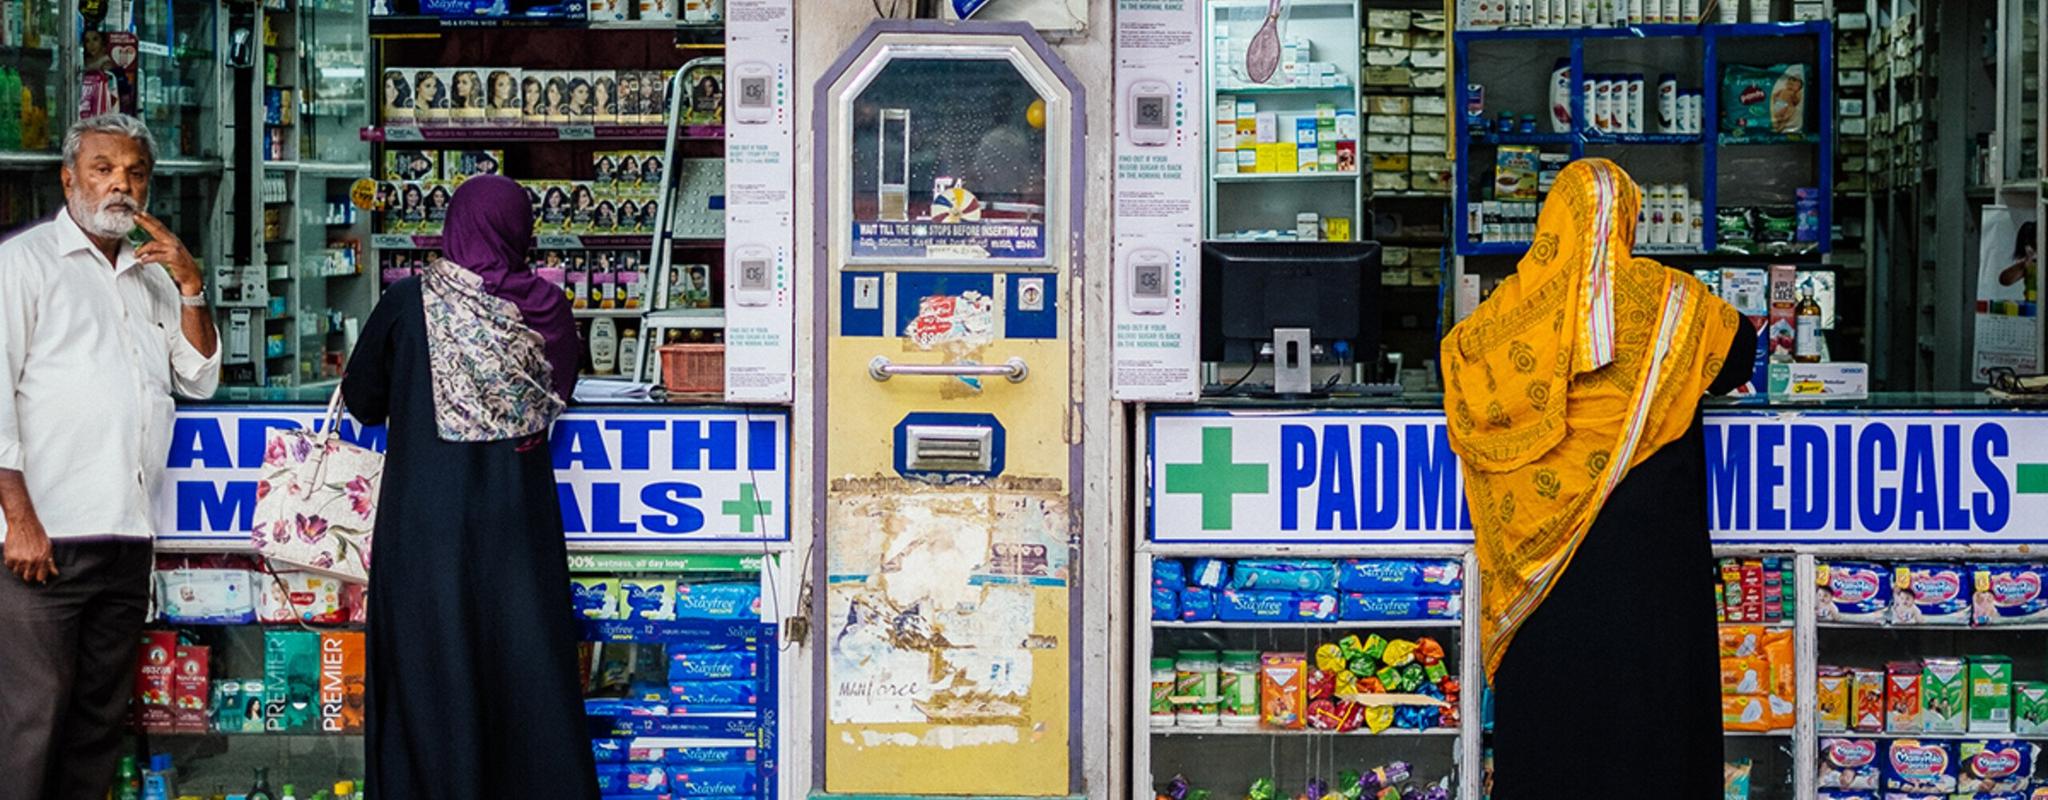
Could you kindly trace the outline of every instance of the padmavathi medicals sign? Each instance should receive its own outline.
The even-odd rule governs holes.
[[[2048,543],[2048,413],[2000,412],[1755,411],[1719,409],[1708,412],[1703,426],[1710,530],[1719,543]],[[1158,412],[1149,421],[1148,537],[1159,543],[1278,543],[1321,544],[1470,542],[1473,536],[1460,473],[1441,413],[1417,411],[1227,412]]]
[[[633,545],[664,542],[783,541],[789,538],[788,416],[780,410],[703,409],[649,410],[575,410],[564,416],[552,429],[551,448],[567,539],[574,545]],[[174,425],[166,475],[158,501],[160,541],[185,545],[246,547],[268,432],[276,428],[321,427],[325,410],[309,406],[253,407],[180,407]],[[385,446],[385,430],[342,420],[341,437],[380,451]]]

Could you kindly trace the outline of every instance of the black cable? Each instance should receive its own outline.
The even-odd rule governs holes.
[[[1227,396],[1231,394],[1250,377],[1260,364],[1259,359],[1255,356],[1247,370],[1234,381],[1223,389],[1219,394]]]

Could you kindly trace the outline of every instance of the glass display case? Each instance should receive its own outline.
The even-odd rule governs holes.
[[[224,126],[219,114],[222,91],[215,49],[221,39],[219,3],[194,0],[172,0],[138,5],[133,23],[138,59],[137,109],[157,139],[160,160],[219,159],[224,149]]]
[[[0,235],[4,235],[44,217],[62,204],[55,176],[59,138],[51,131],[68,99],[64,65],[68,60],[59,23],[61,0],[30,0],[7,3],[0,11]]]
[[[2006,0],[1999,7],[1993,42],[1987,43],[1997,59],[1998,118],[1989,177],[1993,187],[2007,187],[2040,177],[2040,134],[2042,14],[2039,3],[2020,0]]]
[[[1312,240],[1357,241],[1364,232],[1361,158],[1375,146],[1406,158],[1414,141],[1409,130],[1361,138],[1359,108],[1361,18],[1359,3],[1352,0],[1293,0],[1286,3],[1242,0],[1211,0],[1207,14],[1208,118],[1212,129],[1205,236],[1213,240]]]

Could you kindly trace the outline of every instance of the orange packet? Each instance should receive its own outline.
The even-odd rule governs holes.
[[[1267,653],[1262,655],[1259,675],[1261,718],[1266,727],[1284,729],[1301,729],[1305,727],[1306,694],[1308,679],[1308,660],[1305,653]]]

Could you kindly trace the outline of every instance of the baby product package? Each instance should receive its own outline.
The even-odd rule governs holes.
[[[1971,617],[1972,573],[1957,564],[1902,564],[1894,571],[1892,623],[1904,625],[1930,623],[1953,624],[1967,624]]]
[[[1770,66],[1733,65],[1724,68],[1722,86],[1722,131],[1728,133],[1760,133],[1795,134],[1804,132],[1806,123],[1806,99],[1809,93],[1808,67],[1803,64],[1782,64]]]
[[[280,571],[273,574],[257,574],[255,595],[258,599],[257,615],[260,622],[271,624],[307,623],[312,624],[337,624],[348,621],[342,602],[342,582],[333,578],[300,571]]]
[[[310,732],[317,728],[316,685],[319,677],[318,656],[321,633],[301,630],[270,630],[264,636],[264,713],[266,730],[270,732]]]
[[[1976,565],[1973,570],[1972,621],[1978,625],[2020,624],[2048,621],[2048,598],[2043,595],[2043,583],[2048,580],[2048,566],[2036,564],[1993,563]]]
[[[1876,790],[1880,782],[1879,747],[1875,739],[1825,738],[1820,741],[1817,788],[1848,790]]]
[[[1887,789],[1911,792],[1938,793],[1951,793],[1956,791],[1958,776],[1957,765],[1949,742],[1930,740],[1896,739],[1889,742],[1883,766],[1884,780]]]
[[[158,571],[155,575],[160,616],[166,623],[200,625],[224,625],[247,624],[257,621],[255,602],[250,572],[238,569],[177,569]]]
[[[1876,564],[1860,562],[1833,562],[1824,565],[1823,592],[1816,613],[1821,621],[1864,622],[1877,623],[1885,619],[1890,610],[1891,598],[1890,571]]]
[[[1967,793],[2014,792],[2026,790],[2032,776],[2039,747],[2034,744],[2008,740],[1959,741],[1956,746],[1956,759],[1958,767],[1958,780],[1957,791]]]

